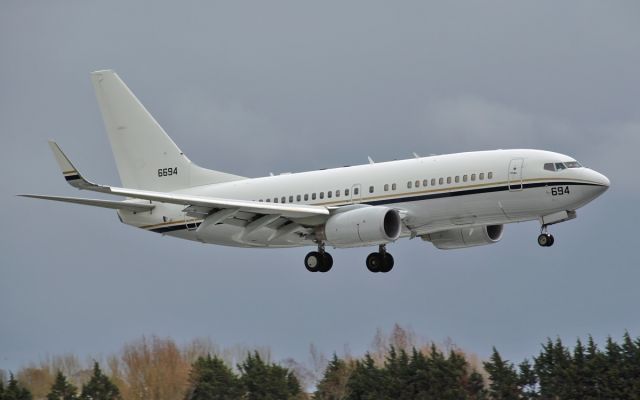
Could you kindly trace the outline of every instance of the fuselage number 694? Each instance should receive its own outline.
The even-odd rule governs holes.
[[[559,196],[567,194],[570,194],[570,191],[569,186],[561,187],[563,186],[559,186],[557,187],[553,187],[551,188],[551,192],[552,196]]]

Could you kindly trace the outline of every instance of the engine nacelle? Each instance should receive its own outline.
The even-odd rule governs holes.
[[[384,244],[397,240],[401,233],[401,219],[398,211],[387,207],[379,206],[368,206],[341,212],[330,217],[324,226],[316,233],[319,238],[324,240],[329,244],[336,247],[351,247]]]
[[[433,245],[439,249],[455,249],[492,244],[501,240],[503,233],[504,225],[486,225],[488,226],[470,227],[453,229],[425,235],[421,236],[423,240],[432,242]]]

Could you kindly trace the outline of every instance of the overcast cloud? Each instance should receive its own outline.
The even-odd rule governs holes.
[[[173,2],[3,1],[0,5],[0,166],[3,173],[0,242],[0,369],[15,369],[48,354],[71,352],[81,355],[108,353],[143,334],[169,335],[180,342],[207,335],[220,344],[272,345],[276,360],[291,356],[304,360],[310,341],[328,354],[348,343],[355,354],[365,351],[377,327],[388,329],[395,322],[412,326],[419,335],[438,341],[450,336],[461,347],[487,357],[493,344],[514,361],[535,353],[546,337],[558,335],[569,342],[591,333],[600,343],[607,335],[640,334],[640,258],[637,253],[640,190],[636,166],[640,144],[640,6],[637,1],[343,2]],[[370,249],[335,250],[335,268],[328,274],[309,274],[301,263],[308,249],[246,250],[204,245],[163,237],[121,225],[111,211],[13,197],[17,192],[80,195],[65,184],[45,142],[53,137],[88,176],[101,183],[120,184],[89,78],[90,70],[114,68],[190,158],[202,166],[249,176],[363,163],[368,155],[379,161],[425,154],[514,147],[542,148],[569,154],[612,179],[610,191],[577,213],[579,219],[553,227],[557,245],[543,250],[535,242],[539,227],[534,223],[507,226],[503,242],[493,246],[443,253],[418,239],[390,245],[397,267],[387,275],[368,274],[363,262]]]

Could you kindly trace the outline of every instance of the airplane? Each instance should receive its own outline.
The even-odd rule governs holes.
[[[77,189],[127,197],[122,201],[27,194],[20,196],[115,209],[122,223],[160,234],[204,243],[250,248],[317,247],[306,255],[304,265],[310,272],[327,272],[333,267],[333,258],[325,247],[342,248],[378,246],[378,251],[369,254],[365,263],[368,271],[386,273],[394,267],[394,259],[385,247],[401,238],[420,238],[440,249],[456,249],[497,243],[502,238],[505,224],[537,220],[541,227],[537,242],[542,247],[552,246],[555,240],[548,230],[548,226],[577,218],[576,210],[603,194],[610,186],[609,179],[566,155],[548,151],[528,149],[481,151],[413,158],[387,162],[370,162],[362,165],[251,178],[203,168],[191,162],[113,70],[102,70],[91,73],[92,80],[121,181],[122,187],[94,184],[83,176],[55,142],[49,143],[65,180]]]

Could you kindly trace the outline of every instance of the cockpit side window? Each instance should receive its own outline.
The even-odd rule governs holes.
[[[559,163],[555,163],[556,168],[558,171],[566,169],[566,167],[563,162],[562,164],[561,162]]]
[[[564,163],[567,168],[581,168],[582,166],[579,162],[575,161],[569,161],[571,162],[566,162]]]
[[[554,163],[545,163],[544,166],[544,170],[551,171],[556,171]]]

